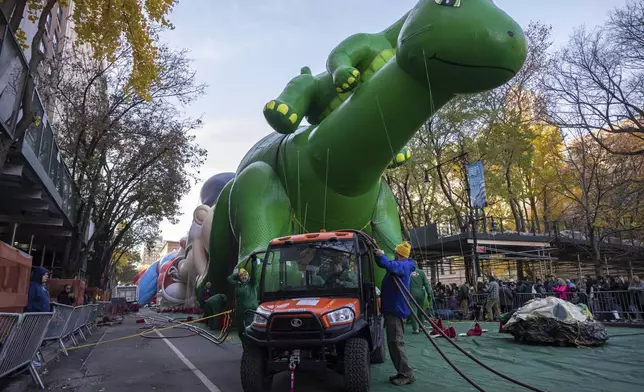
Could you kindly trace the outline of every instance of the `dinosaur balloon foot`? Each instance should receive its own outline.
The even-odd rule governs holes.
[[[276,99],[267,103],[264,108],[264,116],[273,129],[278,132],[284,134],[289,134],[294,132],[298,127],[300,116],[294,111],[293,107],[280,100]]]

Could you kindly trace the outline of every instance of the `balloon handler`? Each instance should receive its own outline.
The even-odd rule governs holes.
[[[416,269],[416,262],[409,258],[412,246],[407,242],[395,246],[396,259],[392,261],[387,258],[381,249],[376,250],[376,264],[387,271],[381,285],[382,310],[385,320],[385,329],[387,342],[391,359],[398,374],[389,378],[391,383],[398,386],[414,383],[414,375],[406,354],[404,336],[404,322],[411,314],[410,310],[404,300],[403,294],[399,291],[393,276],[398,276],[409,290],[411,275]]]
[[[432,307],[432,289],[423,270],[418,268],[416,261],[412,260],[416,266],[416,270],[411,273],[410,288],[411,286],[410,292],[417,303],[422,306],[425,304],[426,297],[428,300],[430,310]],[[413,329],[413,334],[419,334],[419,327],[418,323],[414,317],[410,317]],[[418,320],[424,320],[420,309],[419,309],[414,306],[414,311],[418,316]]]
[[[204,317],[207,317],[224,312],[227,299],[226,294],[217,294],[210,297],[204,302]],[[218,329],[218,324],[221,325],[219,322],[218,317],[213,317],[206,320],[206,324],[209,328],[214,330]]]
[[[246,325],[251,325],[253,318],[253,313],[244,314],[247,310],[251,310],[255,311],[259,305],[257,298],[257,281],[251,278],[247,270],[241,267],[237,272],[233,272],[227,279],[230,284],[235,285],[236,307],[235,313],[236,313],[235,319],[238,331],[238,335],[243,345],[245,345],[244,330],[244,318],[246,321]]]

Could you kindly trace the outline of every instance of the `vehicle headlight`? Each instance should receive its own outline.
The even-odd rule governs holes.
[[[354,314],[352,310],[347,308],[341,308],[326,315],[328,321],[330,325],[352,322],[354,318]]]
[[[271,313],[260,306],[256,309],[256,313],[254,313],[254,316],[252,324],[256,326],[266,326],[268,318],[269,317]]]

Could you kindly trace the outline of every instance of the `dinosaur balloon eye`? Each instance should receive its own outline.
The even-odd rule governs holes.
[[[453,7],[455,8],[460,7],[461,3],[462,0],[433,0],[439,5]]]

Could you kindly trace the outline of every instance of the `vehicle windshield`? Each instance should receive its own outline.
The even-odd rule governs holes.
[[[349,292],[356,293],[358,286],[358,277],[355,253],[355,243],[353,239],[334,241],[299,243],[269,249],[265,258],[265,266],[263,289],[264,294],[268,296],[297,295],[306,295],[313,294],[318,296],[345,294]]]

